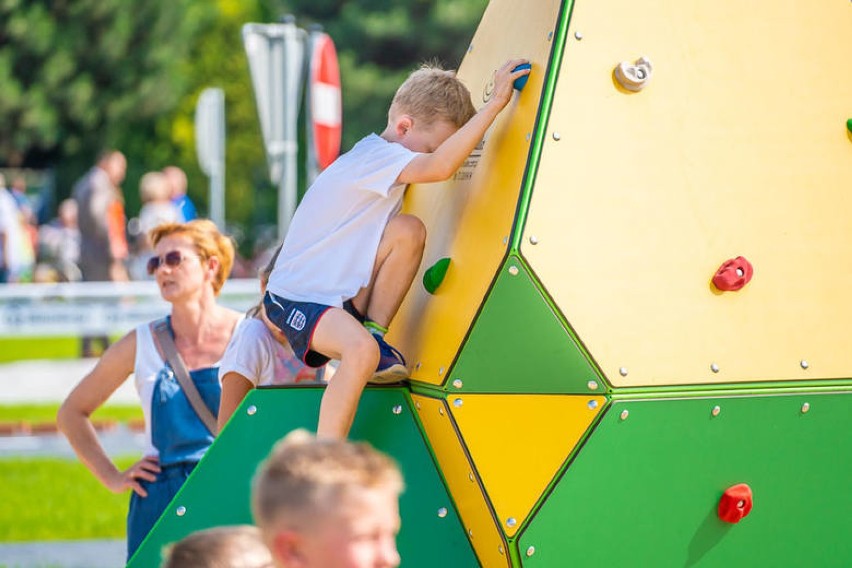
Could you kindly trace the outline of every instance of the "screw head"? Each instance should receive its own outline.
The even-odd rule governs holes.
[[[392,409],[393,414],[397,415],[401,414],[402,410],[402,406],[400,405],[394,405]]]
[[[517,520],[513,517],[509,517],[506,521],[507,528],[508,527],[515,527],[517,524]]]
[[[442,507],[438,509],[437,514],[439,518],[444,518],[447,516],[448,512],[447,508],[443,507]]]
[[[591,410],[593,410],[597,408],[598,406],[598,401],[596,400],[590,400],[589,402],[588,400],[587,407]]]
[[[803,359],[802,361],[801,359],[800,365],[802,369],[807,369],[809,368],[809,364],[808,361]]]
[[[575,31],[574,35],[575,39],[579,41],[583,39],[583,34],[580,32],[579,31]]]
[[[421,362],[417,361],[415,365],[414,370],[419,370],[421,367]]]
[[[620,415],[620,419],[623,421],[627,419],[629,416],[629,411],[626,409],[622,411]]]
[[[470,482],[474,482],[475,480],[474,476],[472,472],[469,472],[468,477]]]
[[[457,398],[453,400],[453,406],[457,408],[461,408],[463,405],[463,401],[461,398]]]
[[[553,33],[551,30],[547,35],[547,41],[551,41],[553,37]]]
[[[587,382],[587,388],[590,390],[597,390],[599,387],[598,383],[593,380],[591,380]]]
[[[419,411],[421,408],[421,404],[418,400],[415,404],[416,407]]]
[[[718,373],[720,369],[718,365],[716,363],[712,363],[710,366],[711,371],[714,373]]]
[[[530,244],[535,245],[537,245],[539,242],[538,238],[534,235],[529,236],[529,240]]]
[[[801,408],[801,412],[803,413],[807,413],[809,411],[810,407],[809,403],[808,402],[804,402]]]
[[[440,415],[444,415],[444,411],[442,406],[438,408],[438,411]]]
[[[176,510],[176,512],[177,516],[181,517],[185,515],[186,513],[186,507],[184,506],[178,506]]]
[[[508,268],[509,275],[515,276],[518,275],[519,271],[518,267],[513,265]]]
[[[533,546],[529,546],[526,551],[526,556],[529,557],[533,556],[535,553],[535,547]]]
[[[620,375],[623,376],[627,376],[628,374],[628,369],[625,367],[620,367],[619,370]]]
[[[439,376],[440,375],[443,375],[445,371],[445,369],[444,367],[440,367],[438,371]]]
[[[721,411],[721,407],[717,405],[715,406],[714,406],[711,412],[712,416],[714,416],[714,417],[719,415]]]
[[[561,135],[557,132],[553,132],[552,135],[552,137],[554,141],[558,141],[561,140]]]
[[[525,139],[528,143],[531,139],[531,133],[526,133],[525,138]]]
[[[251,416],[255,415],[257,411],[257,407],[254,405],[250,405],[247,409],[246,411],[249,416]]]
[[[452,384],[453,384],[453,387],[457,389],[461,389],[463,386],[463,381],[460,379],[455,379]]]
[[[499,545],[498,546],[498,551],[500,555],[504,555],[505,553],[504,549],[502,545],[503,544]]]
[[[470,43],[467,52],[470,53],[473,51],[474,47],[472,43]]]

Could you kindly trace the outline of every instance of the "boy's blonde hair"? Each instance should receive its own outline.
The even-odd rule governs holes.
[[[167,548],[165,552],[166,558],[161,568],[270,568],[274,566],[271,553],[264,543],[257,527],[247,525],[218,527],[193,533]]]
[[[404,488],[402,476],[396,462],[366,443],[316,438],[304,430],[296,430],[277,443],[269,456],[261,465],[253,481],[252,494],[252,509],[255,523],[265,532],[282,528],[297,530],[309,529],[314,523],[330,515],[348,495],[378,489],[390,492],[398,496]]]
[[[190,239],[203,261],[215,256],[219,261],[219,268],[213,282],[214,292],[218,295],[233,266],[235,254],[235,248],[232,239],[220,233],[215,223],[207,219],[197,219],[184,223],[168,223],[160,224],[149,232],[149,238],[153,246],[157,245],[160,240],[166,237],[175,235],[184,236]]]
[[[444,120],[460,128],[476,113],[469,90],[456,76],[455,71],[445,70],[434,64],[425,64],[413,72],[409,76],[397,90],[392,102],[389,114],[408,114],[430,126],[440,120]]]

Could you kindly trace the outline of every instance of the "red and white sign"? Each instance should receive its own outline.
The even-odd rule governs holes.
[[[314,150],[319,168],[324,169],[338,157],[340,151],[342,128],[342,104],[340,74],[336,51],[332,40],[327,34],[321,33],[316,36],[311,56],[310,71],[310,103]]]

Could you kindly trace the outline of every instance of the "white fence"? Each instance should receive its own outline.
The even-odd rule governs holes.
[[[37,284],[12,284],[0,285],[0,337],[70,337],[86,335],[104,335],[124,333],[138,325],[168,314],[170,305],[160,297],[158,286],[153,281],[122,283],[95,282],[87,283]],[[259,301],[259,285],[256,279],[227,280],[220,295],[220,304],[243,312]]]

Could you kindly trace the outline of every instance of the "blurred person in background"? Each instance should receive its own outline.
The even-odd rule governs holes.
[[[137,222],[132,233],[136,233],[134,254],[129,264],[130,275],[135,280],[141,280],[146,278],[146,269],[145,264],[153,248],[149,238],[150,232],[159,225],[166,223],[176,223],[183,222],[180,212],[171,199],[171,185],[166,175],[160,172],[148,172],[140,178],[139,188],[140,198],[142,205]]]
[[[89,282],[108,281],[129,281],[129,276],[125,263],[129,255],[126,233],[126,220],[123,197],[120,186],[125,177],[127,164],[125,156],[118,150],[108,150],[101,153],[96,165],[81,178],[73,188],[72,195],[78,206],[78,221],[81,237],[81,252],[79,265],[83,281]],[[82,337],[82,357],[97,356],[109,346],[108,336]]]
[[[0,282],[23,282],[31,280],[34,266],[34,254],[31,241],[26,229],[21,211],[18,207],[11,190],[6,187],[5,175],[0,174]]]
[[[124,201],[120,186],[125,177],[127,164],[125,156],[118,150],[108,150],[101,154],[95,166],[75,185],[72,195],[78,205],[78,216],[81,235],[81,253],[80,266],[84,281],[125,281],[129,279],[124,263],[129,255],[125,230],[126,220],[124,206]]]
[[[185,367],[200,400],[214,419],[218,412],[221,393],[218,372],[220,361],[232,336],[243,320],[243,315],[218,304],[217,297],[232,267],[235,246],[208,220],[198,220],[183,224],[162,224],[151,233],[154,252],[147,265],[155,276],[162,298],[172,305],[168,318],[140,325],[109,347],[92,370],[70,393],[59,409],[57,423],[79,458],[108,489],[117,493],[132,489],[127,522],[128,560],[135,551],[212,443],[216,433],[215,420],[210,429],[188,398],[174,371]],[[145,422],[145,456],[124,471],[119,470],[103,449],[89,418],[132,374],[140,398]],[[178,356],[170,355],[166,338],[172,338]]]
[[[57,217],[39,228],[39,244],[38,263],[36,271],[36,281],[49,282],[76,282],[82,280],[82,275],[78,265],[80,257],[81,236],[78,225],[78,207],[76,201],[70,198],[62,201],[58,208]]]
[[[187,194],[188,183],[186,174],[181,168],[172,165],[164,168],[162,172],[168,179],[171,189],[171,201],[180,212],[183,222],[190,221],[197,218],[197,213],[196,208],[192,200]]]

